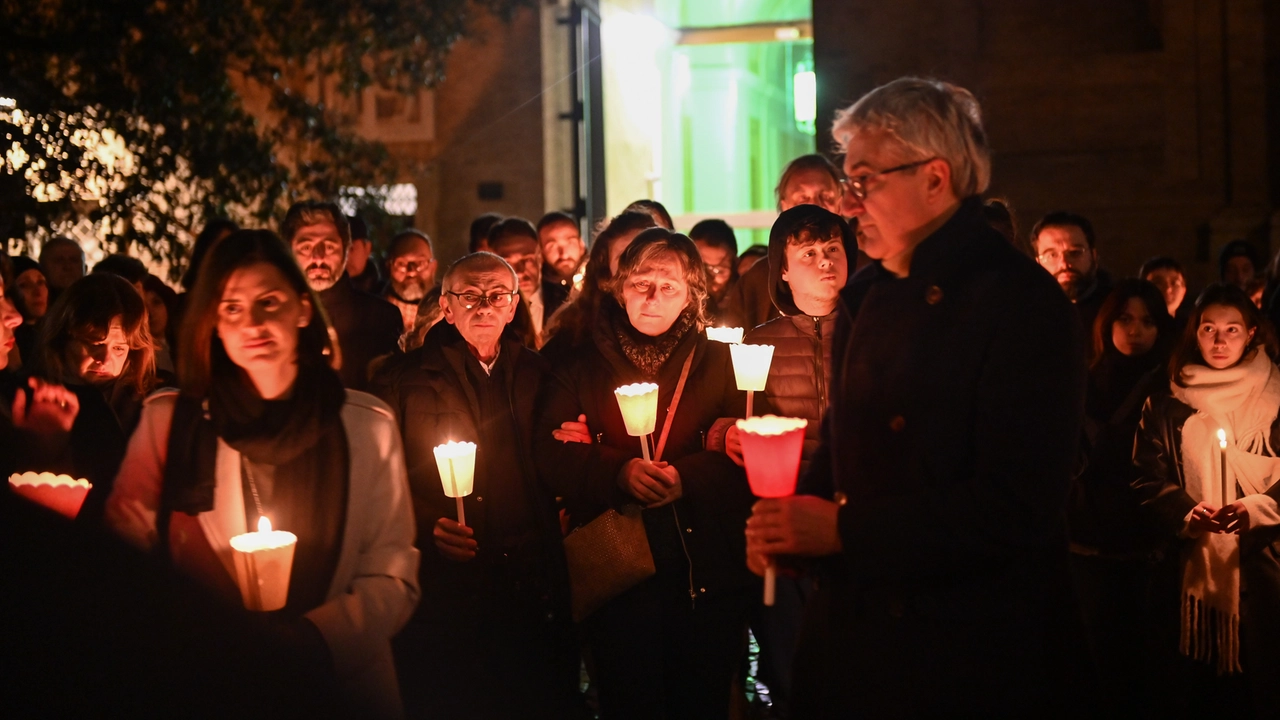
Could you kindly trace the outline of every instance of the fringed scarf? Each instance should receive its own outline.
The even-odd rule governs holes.
[[[1185,386],[1172,384],[1173,396],[1196,410],[1182,428],[1182,459],[1185,490],[1196,502],[1206,502],[1221,507],[1238,500],[1237,488],[1245,495],[1265,492],[1280,475],[1280,463],[1268,439],[1280,405],[1280,373],[1265,353],[1257,351],[1233,367],[1219,370],[1200,365],[1187,365],[1180,376]],[[1215,662],[1219,674],[1240,672],[1239,643],[1240,546],[1238,534],[1206,533],[1196,538],[1185,560],[1183,573],[1180,647],[1183,654],[1204,662]],[[1225,430],[1227,440],[1225,484],[1222,475],[1218,429]]]

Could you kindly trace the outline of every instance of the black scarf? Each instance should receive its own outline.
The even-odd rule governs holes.
[[[692,309],[685,309],[665,333],[655,337],[646,335],[636,330],[630,322],[624,309],[615,302],[609,310],[613,333],[624,355],[632,365],[636,367],[646,379],[656,378],[667,361],[696,322]]]
[[[251,463],[274,467],[273,493],[269,505],[262,508],[277,529],[293,532],[298,538],[285,613],[296,617],[324,603],[337,565],[345,528],[349,481],[349,451],[341,415],[346,393],[336,372],[325,366],[301,364],[289,398],[264,401],[237,367],[222,357],[214,362],[214,376],[207,403],[208,415],[195,420],[192,443],[176,437],[171,443],[165,485],[177,480],[188,487],[174,491],[169,509],[194,514],[212,509],[213,488],[216,484],[216,452],[209,452],[209,435],[222,439]],[[242,469],[246,512],[250,530],[256,529],[257,510]]]

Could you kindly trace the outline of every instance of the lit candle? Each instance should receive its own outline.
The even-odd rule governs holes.
[[[473,492],[476,443],[451,441],[437,446],[433,449],[445,496],[455,498],[459,525],[466,525],[463,498]]]
[[[1226,506],[1230,501],[1227,494],[1228,488],[1226,455],[1227,441],[1226,434],[1224,429],[1219,429],[1217,432],[1219,442],[1220,458],[1220,477],[1222,497],[1222,506]]]
[[[765,390],[774,349],[773,345],[755,345],[733,344],[730,348],[738,390],[747,392],[747,416],[752,417],[753,392]]]
[[[650,461],[648,437],[655,431],[659,385],[652,383],[634,383],[615,389],[615,394],[628,434],[640,438],[643,458]]]
[[[729,344],[737,344],[742,342],[744,337],[744,329],[739,327],[734,328],[720,327],[708,327],[706,330],[708,340],[721,342]]]
[[[807,420],[768,415],[739,420],[735,423],[740,433],[744,463],[752,493],[761,498],[776,498],[789,496],[795,493]],[[774,606],[776,582],[776,564],[771,557],[766,567],[764,583],[764,605]]]
[[[57,512],[70,519],[75,519],[92,485],[86,479],[73,479],[66,475],[57,475],[47,472],[27,472],[20,474],[13,474],[9,479],[9,483],[15,493],[31,501]]]
[[[249,532],[230,538],[238,582],[245,608],[256,611],[273,611],[283,608],[286,604],[297,537],[291,532],[273,530],[269,520],[263,515],[259,520],[257,532]]]

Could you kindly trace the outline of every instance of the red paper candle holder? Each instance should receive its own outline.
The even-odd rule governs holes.
[[[766,415],[737,421],[748,480],[754,495],[763,498],[776,498],[794,495],[796,487],[807,420]]]

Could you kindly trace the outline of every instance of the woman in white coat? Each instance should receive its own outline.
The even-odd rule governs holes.
[[[411,614],[419,595],[413,519],[399,434],[390,409],[370,395],[344,390],[331,362],[337,354],[323,310],[287,247],[271,231],[245,230],[221,240],[204,259],[184,321],[179,370],[181,392],[163,391],[149,397],[108,502],[107,523],[134,545],[168,557],[173,564],[239,604],[230,538],[256,528],[260,517],[298,537],[286,606],[271,618],[333,669],[350,715],[393,716],[402,714],[389,641]]]

